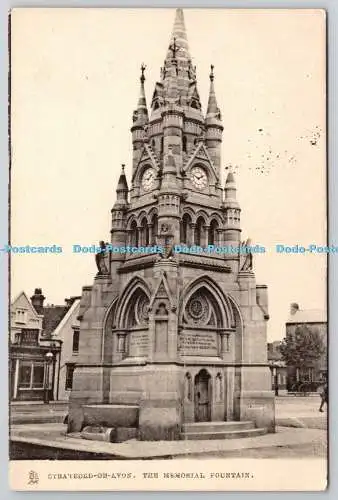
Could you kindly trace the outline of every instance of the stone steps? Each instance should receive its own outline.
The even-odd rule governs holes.
[[[260,436],[267,433],[267,429],[261,428],[255,428],[253,422],[204,422],[202,423],[198,423],[184,424],[181,436],[181,440],[217,440],[243,438]]]
[[[59,423],[63,423],[67,412],[63,412],[52,413],[36,414],[15,414],[10,416],[10,422],[12,425],[17,424],[15,425],[22,424],[36,424]]]
[[[227,422],[221,421],[215,421],[213,422],[203,422],[187,423],[183,424],[183,432],[203,432],[210,431],[208,432],[230,431],[241,430],[254,429],[255,427],[252,421],[231,421]]]

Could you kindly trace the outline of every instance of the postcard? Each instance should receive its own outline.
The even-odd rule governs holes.
[[[9,478],[13,490],[222,491],[325,491],[328,478],[327,444],[328,390],[327,353],[327,259],[338,247],[327,245],[326,152],[326,12],[320,9],[184,9],[16,8],[10,12],[10,239],[0,250],[9,258],[11,291],[9,340],[10,412]]]

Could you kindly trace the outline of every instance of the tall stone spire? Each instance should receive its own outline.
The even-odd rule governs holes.
[[[133,145],[133,168],[132,172],[134,173],[139,161],[142,151],[144,143],[144,128],[148,125],[149,121],[147,106],[146,101],[144,84],[145,80],[144,72],[145,72],[146,67],[143,63],[141,66],[140,87],[140,93],[138,101],[137,108],[133,113],[133,124],[131,128]]]
[[[222,137],[223,127],[221,119],[221,113],[217,103],[214,85],[214,66],[211,64],[211,71],[209,76],[210,80],[210,87],[207,111],[205,120],[206,132],[206,144],[216,169],[218,178],[220,178],[221,150]]]
[[[219,124],[221,121],[221,116],[220,109],[218,108],[215,91],[214,84],[214,67],[215,66],[211,65],[211,71],[209,76],[210,80],[210,86],[208,102],[206,117],[206,125]]]
[[[123,163],[121,167],[121,172],[118,183],[116,191],[117,196],[116,199],[116,205],[123,205],[128,203],[128,186],[126,177],[125,172],[125,166]]]
[[[176,11],[175,19],[169,46],[167,54],[166,60],[169,61],[174,57],[178,60],[184,60],[188,61],[191,60],[188,43],[185,25],[184,18],[183,10],[179,7]],[[175,52],[175,45],[178,48]]]
[[[155,89],[155,96],[162,95],[162,103],[168,102],[172,102],[171,94],[173,88],[177,88],[177,99],[180,105],[188,105],[192,96],[197,103],[196,108],[200,110],[200,102],[196,87],[196,71],[191,59],[182,9],[176,9],[175,20],[164,64],[161,70],[161,80]]]
[[[133,118],[134,126],[145,126],[148,122],[148,113],[146,101],[144,84],[145,80],[144,72],[145,72],[146,67],[142,62],[141,69],[141,73],[140,80],[141,84],[140,89],[140,93],[138,101],[137,108],[134,112]]]

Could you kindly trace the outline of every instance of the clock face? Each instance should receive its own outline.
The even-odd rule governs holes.
[[[148,168],[144,173],[142,177],[142,182],[141,180],[142,188],[146,191],[148,191],[154,187],[155,179],[155,172],[152,168]]]
[[[200,167],[193,167],[191,170],[191,179],[194,186],[199,189],[203,189],[207,187],[208,181],[207,175],[205,171]]]

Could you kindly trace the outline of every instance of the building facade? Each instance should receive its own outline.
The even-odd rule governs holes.
[[[12,302],[10,310],[10,334],[9,357],[10,385],[10,400],[15,401],[46,401],[67,400],[71,388],[73,368],[78,350],[79,336],[79,323],[77,319],[79,307],[79,298],[75,297],[66,300],[64,305],[44,305],[45,298],[41,289],[36,288],[33,296],[29,299],[25,292],[21,292],[17,298]]]
[[[80,333],[79,328],[79,322],[78,318],[80,302],[80,298],[74,298],[74,299],[67,313],[54,331],[53,333],[53,337],[60,339],[62,343],[62,347],[60,360],[59,379],[59,386],[58,399],[64,401],[68,400],[73,384],[73,375],[78,356],[79,348],[79,337]]]
[[[295,391],[299,389],[300,384],[306,384],[315,391],[317,387],[327,376],[327,347],[328,343],[327,328],[327,314],[325,310],[313,309],[301,309],[298,303],[292,303],[290,307],[290,314],[286,324],[286,336],[293,336],[297,329],[301,331],[307,329],[313,332],[317,332],[323,342],[325,349],[319,359],[311,364],[311,366],[301,367],[292,366],[288,367],[288,391]]]
[[[111,211],[111,246],[126,247],[126,251],[113,252],[101,241],[101,247],[109,250],[96,255],[98,270],[93,285],[84,287],[80,307],[80,344],[71,397],[69,431],[80,430],[83,424],[83,409],[87,404],[111,405],[111,412],[118,404],[130,404],[139,408],[138,426],[140,439],[178,439],[183,422],[251,420],[257,424],[274,431],[274,397],[271,391],[271,375],[267,360],[266,339],[266,323],[268,319],[267,286],[256,284],[251,252],[240,252],[241,240],[240,206],[237,200],[234,175],[230,172],[223,187],[221,177],[221,151],[223,126],[214,86],[214,69],[211,65],[209,98],[206,115],[202,111],[196,76],[189,50],[182,9],[177,9],[172,35],[159,80],[155,86],[149,110],[145,98],[145,67],[141,67],[140,94],[131,129],[133,152],[131,185],[129,189],[123,166],[116,192],[116,201]],[[205,247],[209,246],[235,248],[232,253],[200,252],[196,246]]]

